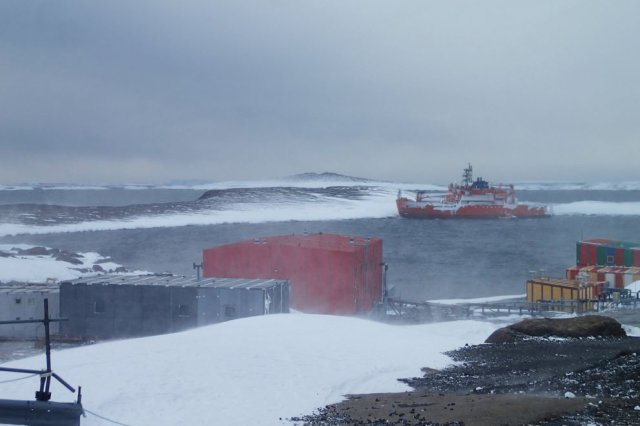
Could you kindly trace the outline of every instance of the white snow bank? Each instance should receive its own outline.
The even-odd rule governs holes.
[[[462,299],[439,299],[429,300],[428,302],[432,303],[436,303],[446,305],[469,304],[489,303],[493,302],[497,302],[515,299],[521,299],[526,298],[526,292],[525,294],[511,295],[494,296],[478,298]]]
[[[23,254],[19,250],[26,250],[35,246],[20,244],[1,244],[0,252],[10,255],[10,257],[0,257],[0,282],[7,282],[14,281],[32,283],[46,282],[48,278],[53,278],[58,281],[74,279],[99,273],[91,270],[96,263],[105,271],[115,271],[120,265],[109,260],[98,253],[94,252],[77,253],[76,259],[82,264],[74,264],[61,260],[57,260],[52,254],[46,255],[35,255]],[[142,270],[129,273],[148,273]]]
[[[634,294],[640,291],[640,280],[637,280],[625,286],[625,289],[629,290]]]
[[[640,327],[633,326],[629,325],[625,325],[623,324],[622,326],[628,336],[636,337],[640,337]]]
[[[216,225],[230,223],[255,223],[300,221],[344,220],[366,218],[382,218],[398,216],[395,201],[395,191],[390,190],[363,197],[357,201],[332,197],[320,197],[311,201],[246,204],[230,204],[223,210],[202,210],[197,212],[134,216],[121,219],[87,221],[75,223],[48,225],[29,225],[14,223],[0,223],[0,236],[27,234],[36,235],[54,233],[158,228],[188,226]]]
[[[421,367],[442,368],[453,361],[441,353],[468,344],[479,344],[498,327],[487,322],[464,321],[408,326],[395,326],[356,318],[300,314],[280,314],[231,321],[175,334],[112,342],[53,352],[53,369],[72,385],[82,385],[83,404],[88,410],[129,425],[221,424],[228,425],[270,425],[291,424],[286,418],[310,413],[322,406],[342,400],[345,394],[409,390],[397,378],[421,376]],[[32,399],[39,379],[35,378],[0,385],[0,398]],[[44,356],[9,362],[5,366],[38,369],[44,366]],[[53,400],[70,402],[76,397],[56,383],[53,389]],[[110,424],[89,414],[82,425],[105,425]],[[0,373],[0,381],[15,378],[16,374]]]
[[[580,201],[576,202],[561,204],[554,204],[552,207],[554,215],[601,215],[624,216],[635,216],[640,215],[640,202],[616,202],[594,201]]]

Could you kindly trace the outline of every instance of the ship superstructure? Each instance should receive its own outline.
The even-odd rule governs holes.
[[[418,191],[414,200],[399,194],[396,202],[399,214],[404,217],[419,218],[507,218],[546,217],[550,215],[550,210],[546,205],[535,203],[518,203],[513,184],[490,184],[479,176],[474,182],[472,167],[470,163],[464,170],[461,184],[452,183],[445,194],[434,194]]]

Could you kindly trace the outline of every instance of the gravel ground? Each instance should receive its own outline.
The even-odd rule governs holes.
[[[627,337],[615,339],[531,339],[505,344],[468,346],[448,353],[458,364],[444,370],[424,370],[424,377],[400,380],[414,388],[413,392],[366,395],[351,395],[343,402],[325,407],[308,416],[289,419],[298,424],[319,425],[342,425],[385,424],[408,425],[511,425],[530,424],[556,426],[601,425],[640,425],[640,338]]]

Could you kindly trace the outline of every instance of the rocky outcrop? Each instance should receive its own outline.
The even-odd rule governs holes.
[[[58,261],[62,261],[76,265],[80,265],[84,263],[79,259],[83,256],[76,253],[64,251],[59,251],[52,256]]]
[[[27,249],[22,249],[18,248],[14,249],[18,254],[22,255],[39,256],[44,256],[52,254],[52,250],[39,246],[34,246],[36,247],[31,247]]]
[[[315,415],[290,420],[310,425],[443,425],[515,425],[528,424],[553,426],[566,425],[639,425],[640,398],[640,337],[621,338],[525,340],[505,345],[486,344],[466,346],[445,354],[457,362],[442,370],[424,369],[425,376],[399,380],[415,390],[403,393],[356,395],[346,395],[347,400],[318,409]]]
[[[59,261],[62,261],[76,265],[84,263],[80,260],[83,256],[77,253],[67,251],[54,248],[52,249],[40,246],[35,246],[30,248],[26,249],[15,248],[13,249],[17,254],[25,256],[50,256]]]
[[[596,315],[590,315],[572,318],[552,319],[548,318],[538,319],[527,319],[512,325],[497,330],[486,339],[485,343],[502,343],[511,342],[528,337],[560,337],[569,338],[592,337],[625,337],[626,333],[619,322],[612,318],[606,316]]]

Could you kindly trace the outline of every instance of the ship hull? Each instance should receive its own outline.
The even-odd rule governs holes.
[[[448,205],[437,205],[432,203],[412,201],[406,198],[398,198],[396,202],[400,216],[410,218],[440,219],[451,218],[538,218],[551,216],[545,206],[533,206],[525,204],[503,205],[498,204],[488,205],[468,205],[464,206]]]

